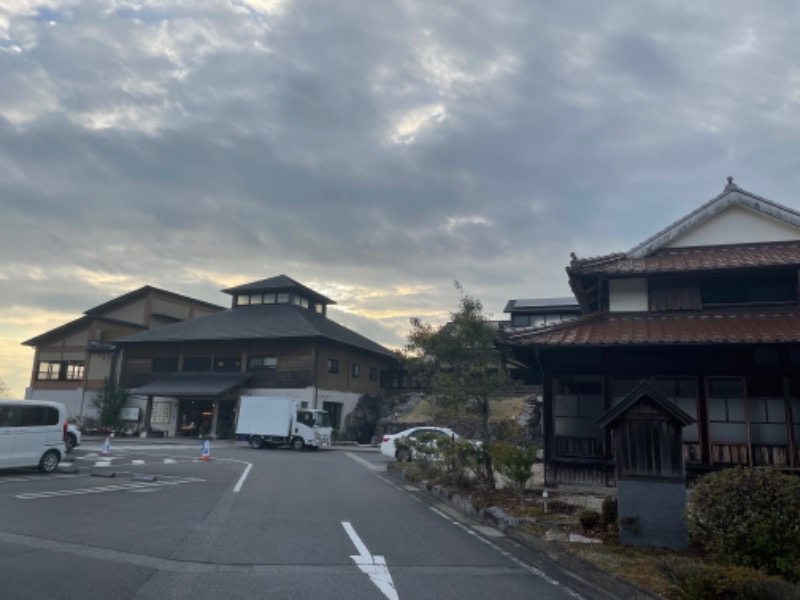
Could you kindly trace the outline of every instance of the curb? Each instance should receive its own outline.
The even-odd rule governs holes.
[[[660,597],[604,571],[593,564],[558,547],[538,537],[516,530],[520,520],[505,513],[500,507],[494,506],[477,510],[473,506],[470,498],[443,486],[432,486],[426,481],[417,482],[421,491],[442,500],[463,514],[479,519],[485,524],[504,532],[508,537],[529,550],[540,553],[563,568],[579,574],[580,578],[602,589],[610,595],[627,600],[664,600]],[[388,468],[387,473],[396,478],[407,482],[403,470]]]

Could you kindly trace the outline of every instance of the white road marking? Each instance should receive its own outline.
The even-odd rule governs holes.
[[[238,493],[240,491],[249,472],[252,467],[252,463],[245,463],[248,464],[233,490],[234,493]]]
[[[487,539],[471,528],[455,520],[435,507],[428,507],[435,513],[463,530],[510,560],[523,569],[531,573],[540,577],[555,587],[559,588],[572,597],[581,600],[585,600],[583,596],[563,585],[539,569],[530,565],[519,559],[509,552]]]
[[[353,453],[349,452],[345,452],[345,455],[356,461],[360,463],[369,469],[376,472],[382,472],[386,471],[386,464],[376,464],[372,463]]]
[[[360,554],[351,557],[362,572],[368,575],[370,579],[384,595],[389,600],[400,600],[383,556],[372,556],[349,522],[342,522],[343,527]]]
[[[164,480],[156,482],[138,482],[114,485],[46,492],[21,494],[14,497],[25,500],[80,495],[118,491],[135,491],[147,488],[157,488],[166,486],[200,482],[205,482],[205,479],[193,478],[182,478],[173,480]]]
[[[145,461],[143,460],[132,460],[131,463],[133,465],[141,465],[145,464]]]

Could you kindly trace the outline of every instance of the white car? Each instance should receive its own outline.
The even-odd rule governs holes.
[[[66,448],[67,453],[71,452],[74,448],[80,445],[81,441],[81,432],[76,425],[72,424],[68,424],[65,438],[64,440]]]
[[[390,434],[384,435],[380,448],[383,455],[390,457],[395,458],[399,461],[409,461],[415,456],[410,450],[404,447],[396,448],[395,441],[402,438],[413,440],[424,434],[432,434],[436,436],[458,440],[460,437],[455,432],[448,428],[428,426],[422,426],[408,429],[395,434]]]

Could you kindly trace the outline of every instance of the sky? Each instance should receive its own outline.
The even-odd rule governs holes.
[[[283,273],[337,301],[330,317],[392,349],[404,345],[411,317],[440,324],[459,303],[455,279],[498,320],[508,299],[570,296],[565,270],[572,252],[581,258],[628,250],[722,192],[729,174],[741,188],[800,210],[800,4],[793,0],[750,2],[473,0],[185,0],[181,1],[5,0],[0,9],[0,376],[15,397],[22,397],[32,369],[33,350],[20,343],[80,316],[85,310],[146,284],[225,306],[230,300],[221,289]]]

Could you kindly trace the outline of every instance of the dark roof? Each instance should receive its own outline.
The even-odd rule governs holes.
[[[225,293],[235,295],[248,293],[285,292],[298,292],[310,299],[325,304],[336,304],[336,302],[303,285],[289,277],[285,275],[281,275],[245,284],[221,290]]]
[[[115,324],[132,328],[146,330],[146,326],[136,323],[109,318],[95,315],[83,316],[23,342],[22,345],[35,346],[54,336],[64,334],[68,332],[85,326],[94,321]]]
[[[517,299],[508,300],[503,312],[507,313],[516,312],[530,312],[538,310],[547,311],[552,311],[560,309],[571,309],[577,311],[581,310],[574,296],[569,297],[549,298]]]
[[[314,338],[324,338],[368,351],[388,356],[395,356],[391,351],[361,335],[352,331],[316,312],[294,305],[262,305],[240,306],[221,312],[131,335],[115,340],[115,344],[216,341],[237,340],[264,340]]]
[[[87,310],[84,314],[89,315],[93,315],[104,312],[129,302],[137,297],[146,295],[147,293],[152,292],[204,306],[208,308],[219,310],[226,310],[224,307],[187,296],[179,294],[155,287],[146,285],[101,304]]]
[[[672,313],[616,313],[600,312],[552,325],[505,330],[505,342],[515,346],[599,346],[622,345],[683,344],[783,343],[800,341],[800,309],[794,307],[784,310],[778,308],[744,313],[694,313],[690,312]]]
[[[244,385],[248,379],[252,377],[252,373],[218,374],[201,374],[181,373],[162,376],[155,380],[138,388],[130,390],[132,395],[183,397],[184,396],[218,396],[234,388]]]
[[[691,417],[656,389],[648,381],[642,381],[628,394],[617,404],[605,413],[597,420],[597,424],[601,427],[605,428],[611,425],[616,421],[627,411],[637,403],[644,397],[646,397],[660,407],[668,414],[684,426],[690,425],[696,420]]]
[[[570,275],[598,274],[603,273],[611,275],[638,275],[652,273],[660,273],[770,267],[800,266],[800,241],[755,244],[662,249],[648,256],[633,259],[624,254],[618,253],[605,256],[573,261],[567,269]]]

